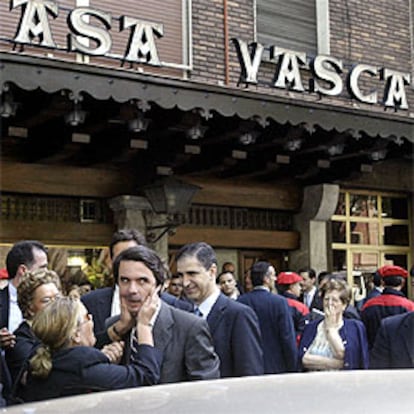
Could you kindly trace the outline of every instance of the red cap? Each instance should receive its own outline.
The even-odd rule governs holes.
[[[277,279],[277,284],[286,285],[293,284],[302,281],[303,279],[301,276],[294,272],[282,272],[278,274]]]
[[[391,276],[403,276],[401,277],[407,278],[408,276],[408,272],[404,269],[401,267],[393,265],[387,265],[378,269],[378,272],[382,278],[388,277]]]
[[[6,269],[5,268],[1,268],[3,269],[0,269],[0,279],[8,279],[8,274]]]

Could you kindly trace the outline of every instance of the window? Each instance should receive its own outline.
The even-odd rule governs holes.
[[[332,260],[335,271],[346,271],[350,281],[353,273],[358,272],[365,274],[373,273],[378,267],[388,264],[395,264],[408,269],[410,264],[409,211],[408,197],[404,195],[392,194],[381,194],[359,191],[341,191],[335,213],[331,220]]]
[[[329,0],[256,0],[256,38],[258,42],[266,46],[274,45],[280,47],[300,52],[305,52],[312,57],[318,54],[329,54]]]

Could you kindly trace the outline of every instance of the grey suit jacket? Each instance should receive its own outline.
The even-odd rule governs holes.
[[[220,362],[212,344],[212,338],[206,321],[188,312],[173,307],[160,300],[161,306],[160,311],[154,325],[153,332],[155,347],[163,353],[161,368],[161,378],[160,383],[170,383],[193,380],[200,380],[215,379],[220,377]],[[130,345],[130,332],[125,338],[125,348],[122,363],[127,364],[129,360],[131,352]],[[120,318],[116,316],[107,320],[108,327],[117,321]]]

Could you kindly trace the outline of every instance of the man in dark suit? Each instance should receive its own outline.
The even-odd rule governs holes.
[[[372,276],[372,281],[373,287],[368,293],[366,297],[363,302],[364,305],[370,299],[381,295],[383,291],[382,283],[382,279],[379,273],[375,272]]]
[[[310,268],[300,268],[297,273],[303,278],[302,285],[302,294],[300,300],[308,307],[311,312],[315,308],[319,310],[323,310],[323,305],[319,295],[318,286],[318,282],[316,273],[314,269]]]
[[[253,287],[252,291],[239,297],[238,301],[250,307],[254,310],[258,317],[263,340],[264,364],[264,368],[265,374],[274,374],[288,372],[295,372],[297,369],[297,357],[296,336],[293,321],[287,301],[284,297],[272,293],[276,278],[274,268],[270,263],[263,261],[254,263],[250,271]]]
[[[368,344],[370,351],[373,346],[377,332],[381,324],[381,320],[387,317],[408,312],[414,311],[414,302],[406,298],[402,291],[408,277],[408,272],[402,267],[394,265],[385,265],[377,270],[382,279],[384,287],[382,294],[367,301],[363,306],[361,312],[361,318],[365,325],[367,333]]]
[[[375,369],[383,369],[392,368],[396,369],[407,368],[414,368],[414,311],[410,312],[388,317],[382,320],[372,349],[370,355],[370,368]]]
[[[207,323],[191,313],[174,308],[163,301],[159,299],[158,308],[150,324],[153,328],[154,346],[163,353],[161,368],[161,383],[168,383],[195,380],[215,379],[219,377],[219,359],[215,352]],[[136,246],[123,251],[115,260],[113,268],[115,277],[118,281],[121,301],[121,315],[107,320],[108,332],[112,339],[125,340],[125,346],[122,363],[127,363],[131,355],[131,350],[134,346],[134,333],[135,319],[146,297],[151,294],[155,288],[159,288],[163,285],[167,272],[161,260],[155,252],[143,246]]]
[[[33,271],[42,268],[46,268],[48,264],[47,252],[45,246],[41,243],[37,241],[24,240],[13,245],[6,258],[6,265],[9,279],[7,284],[4,284],[0,292],[0,346],[3,348],[13,345],[15,337],[12,333],[19,325],[22,321],[22,315],[19,307],[17,303],[17,288],[20,283],[23,276],[27,271]]]
[[[206,243],[198,242],[183,246],[176,255],[177,265],[177,273],[183,277],[184,290],[187,296],[196,306],[195,312],[208,322],[213,339],[215,349],[220,358],[220,365],[221,377],[233,377],[253,375],[259,375],[264,373],[262,343],[258,320],[252,309],[227,297],[221,293],[216,284],[217,268],[217,261],[215,253],[212,247]]]
[[[89,313],[93,315],[94,321],[94,332],[99,337],[106,328],[105,322],[110,316],[119,315],[121,311],[119,300],[119,288],[115,277],[115,283],[113,287],[108,287],[97,289],[81,297],[82,301],[88,310]],[[121,229],[114,233],[109,247],[112,263],[120,253],[128,248],[141,245],[146,246],[146,241],[144,236],[138,231],[134,229]],[[162,293],[162,299],[171,305],[187,311],[192,311],[192,306],[183,300],[178,299],[167,293]]]

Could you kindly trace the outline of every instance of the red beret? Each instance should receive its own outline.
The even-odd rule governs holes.
[[[8,274],[6,269],[5,268],[1,268],[3,269],[0,269],[0,279],[8,279]]]
[[[382,278],[388,277],[391,276],[403,276],[401,277],[407,278],[408,276],[408,272],[404,269],[401,267],[393,265],[387,265],[378,269],[378,272]]]
[[[286,285],[293,284],[302,281],[303,279],[301,276],[294,272],[282,272],[278,274],[277,279],[277,284]]]

